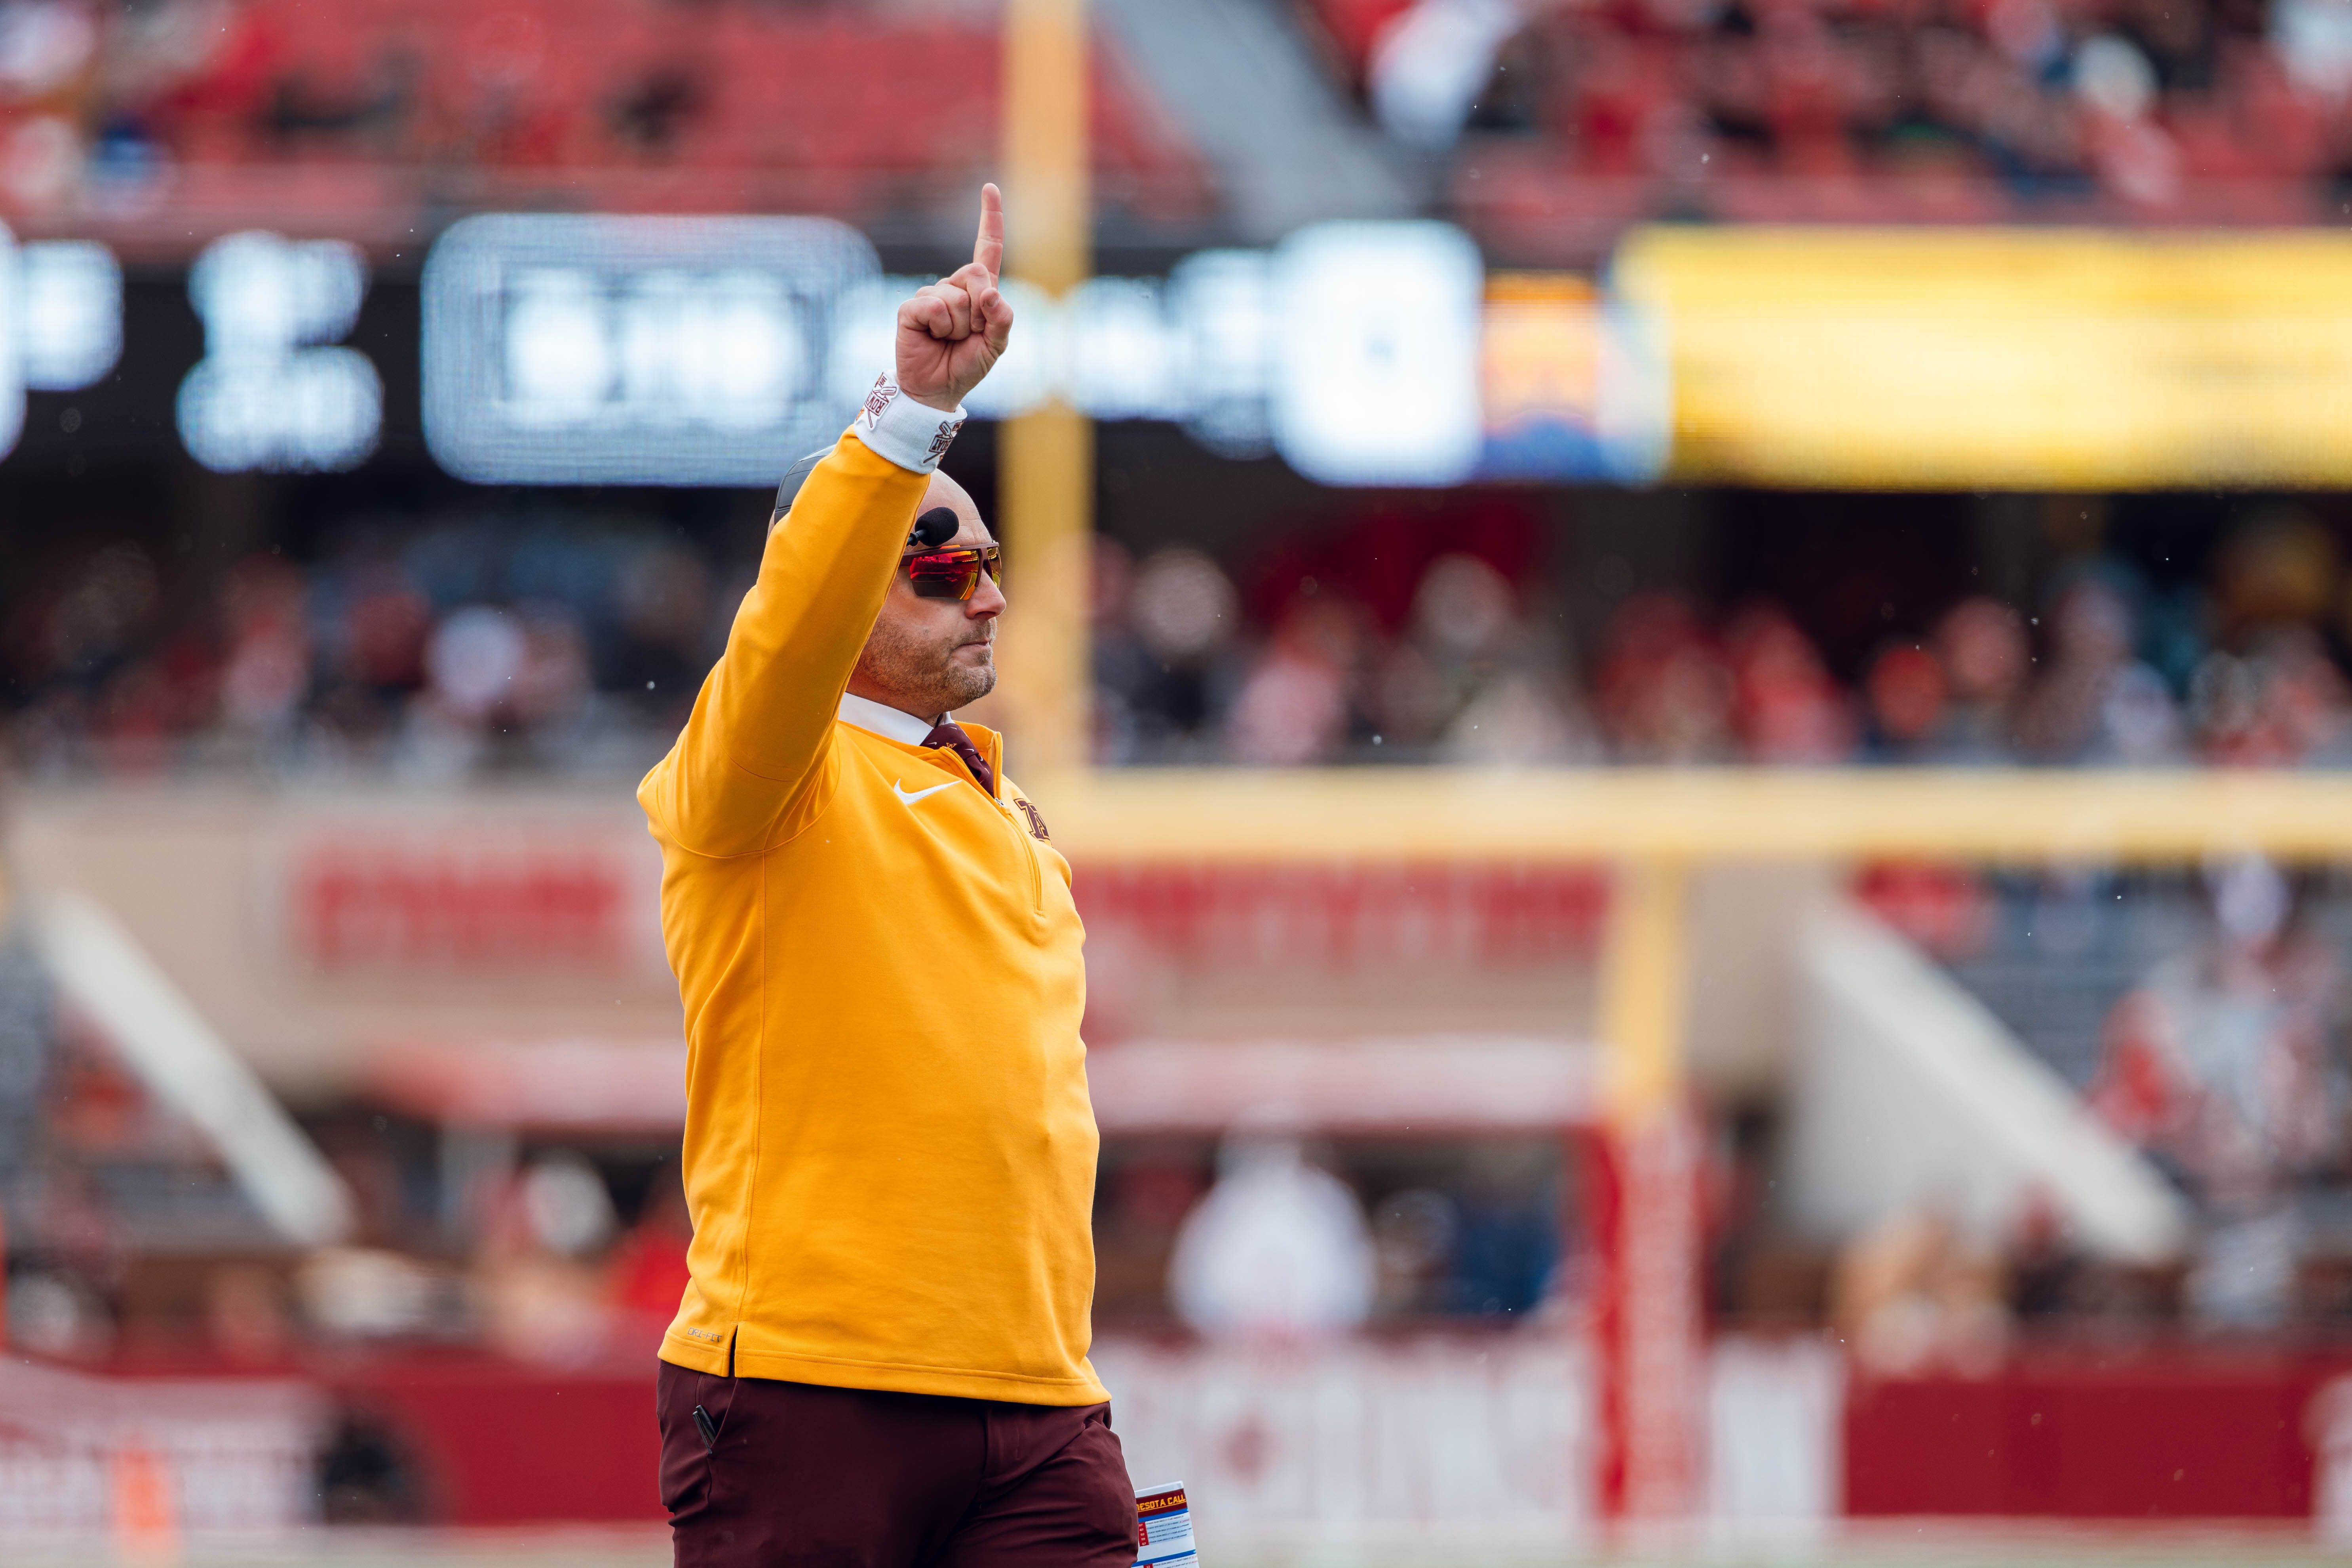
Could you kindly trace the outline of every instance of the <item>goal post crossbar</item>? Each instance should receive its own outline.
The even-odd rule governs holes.
[[[1234,768],[1085,770],[1035,782],[1058,847],[1082,864],[1227,863],[1419,859],[1527,862],[1774,860],[1931,858],[2012,863],[2053,860],[2155,864],[2252,852],[2298,863],[2352,858],[2352,773],[2212,770],[1747,768],[1497,770],[1384,768],[1269,771]]]

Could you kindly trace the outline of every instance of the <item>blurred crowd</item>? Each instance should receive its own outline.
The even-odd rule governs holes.
[[[1281,1341],[1452,1320],[1509,1323],[1555,1303],[1570,1282],[1558,1266],[1567,1219],[1559,1148],[1543,1140],[1431,1141],[1417,1147],[1312,1137],[1270,1123],[1236,1127],[1213,1152],[1195,1142],[1155,1140],[1112,1142],[1098,1182],[1096,1228],[1097,1319],[1124,1326],[1182,1324],[1205,1336]]]
[[[2142,1270],[2094,1264],[2069,1246],[2053,1207],[2030,1207],[2008,1237],[1971,1236],[1932,1203],[1901,1212],[1850,1244],[1841,1259],[1832,1311],[1864,1354],[1890,1363],[1997,1353],[2015,1321],[2066,1315],[2181,1321],[2208,1331],[2263,1331],[2343,1319],[2352,1309],[2352,907],[2340,872],[2283,868],[2257,855],[2220,856],[2191,870],[2119,871],[2094,867],[1996,875],[1963,866],[1875,866],[1860,876],[1854,890],[1881,915],[1940,959],[2079,1094],[2091,1115],[2146,1159],[2186,1201],[2194,1233],[2185,1258]]]
[[[2253,222],[2320,222],[2352,162],[2352,29],[2335,0],[1298,0],[1289,14],[1391,135],[1445,165],[1451,205],[1486,237],[1512,247],[1517,223],[1538,243],[1680,210],[1740,217],[2010,219],[2034,209]],[[463,13],[362,0],[328,10],[290,0],[8,0],[0,5],[0,211],[140,214],[171,202],[191,172],[341,163],[417,176],[464,200],[488,179],[625,187],[634,170],[709,181],[716,201],[752,172],[795,209],[867,220],[929,210],[967,179],[995,123],[994,72],[919,89],[890,63],[912,51],[985,56],[995,48],[992,7],[954,0],[601,0],[563,18],[530,4]],[[1215,211],[1214,177],[1143,79],[1098,35],[1094,133],[1099,201],[1147,223],[1193,222]],[[305,201],[396,205],[417,191],[312,181]]]
[[[1440,522],[1402,531],[1371,521],[1276,538],[1233,563],[1185,545],[1134,552],[1105,537],[1095,552],[1093,617],[1097,757],[1105,763],[1819,764],[1885,763],[2337,766],[2352,761],[2352,696],[2340,658],[2343,579],[2332,534],[2302,514],[2284,511],[2227,537],[2202,583],[2158,589],[2120,556],[2083,554],[2056,568],[2023,606],[1966,595],[1835,668],[1816,633],[1772,599],[1739,593],[1717,603],[1670,591],[1606,592],[1619,563],[1601,563],[1599,587],[1559,580],[1535,531]],[[213,574],[170,567],[136,543],[109,544],[16,584],[0,626],[0,709],[12,763],[32,774],[229,768],[381,771],[423,780],[509,769],[620,776],[650,764],[677,731],[749,581],[750,562],[729,564],[675,527],[555,510],[525,518],[453,517],[351,534],[307,563],[264,552]]]
[[[2200,1256],[2186,1283],[2191,1307],[2206,1321],[2243,1328],[2273,1328],[2298,1310],[2303,1262],[2313,1252],[2344,1250],[2341,1216],[2313,1206],[2308,1194],[2343,1187],[2352,1170],[2352,1063],[2344,1047],[2352,1005],[2339,934],[2322,928],[2312,878],[2292,879],[2259,857],[2218,862],[2208,873],[2210,917],[2201,940],[2161,960],[2111,1009],[2105,1023],[2099,1074],[2088,1095],[2093,1112],[2158,1163],[2197,1203],[2208,1224]]]
[[[2155,213],[2228,186],[2216,216],[2314,218],[2352,157],[2352,20],[2327,0],[1309,0],[1306,6],[1385,123],[1402,139],[1442,152],[1465,133],[1454,189],[1465,205],[1509,203],[1508,185],[1563,175],[1644,177],[1695,187],[1766,175],[1855,186],[1857,176],[1896,176],[1958,217],[2000,216],[2004,204],[2098,196]],[[1869,193],[1856,186],[1842,216],[1869,217]]]
[[[1247,594],[1208,555],[1178,546],[1137,561],[1106,544],[1095,571],[1097,755],[1110,763],[1233,762],[1264,766],[1339,762],[1826,765],[1857,763],[2336,766],[2352,759],[2352,692],[2336,652],[2338,576],[2333,539],[2311,521],[2284,513],[2235,536],[2219,551],[2210,587],[2158,592],[2121,558],[2088,555],[2060,568],[2025,610],[1980,595],[1959,597],[1915,633],[1889,637],[1846,679],[1832,670],[1809,630],[1770,599],[1745,598],[1717,610],[1675,592],[1630,593],[1601,612],[1590,652],[1581,652],[1559,595],[1505,534],[1481,552],[1419,547],[1417,574],[1401,580],[1394,565],[1416,555],[1391,539],[1385,557],[1343,540],[1313,555],[1278,547],[1256,569]]]
[[[89,768],[131,774],[206,764],[273,769],[384,769],[406,777],[452,777],[496,768],[622,773],[656,759],[683,720],[749,577],[722,587],[706,552],[646,523],[603,523],[565,512],[537,522],[448,520],[392,542],[362,536],[304,565],[274,552],[254,553],[206,580],[170,578],[152,552],[131,543],[111,544],[16,595],[0,630],[15,761],[35,774]]]

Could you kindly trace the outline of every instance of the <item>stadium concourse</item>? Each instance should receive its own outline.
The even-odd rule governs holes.
[[[2352,36],[2337,5],[1939,0],[596,0],[591,5],[4,0],[0,50],[0,1561],[511,1564],[660,1561],[652,1355],[686,1286],[683,1028],[636,782],[674,740],[760,563],[776,477],[841,430],[888,359],[894,301],[969,255],[971,189],[1003,185],[1018,330],[947,460],[1005,542],[1004,685],[964,716],[998,730],[1087,924],[1088,1083],[1099,1131],[1093,1347],[1137,1480],[1186,1483],[1213,1565],[1360,1560],[1453,1565],[1759,1552],[1795,1564],[2302,1563],[2352,1542],[2352,458],[2339,416],[2352,384]]]

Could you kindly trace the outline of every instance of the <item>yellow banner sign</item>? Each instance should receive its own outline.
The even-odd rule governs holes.
[[[1664,338],[1673,394],[1670,478],[1795,487],[1921,489],[2110,489],[2352,484],[2352,235],[2305,232],[2216,236],[2020,230],[1657,228],[1636,231],[1618,251],[1612,283],[1618,299],[1653,321]]]

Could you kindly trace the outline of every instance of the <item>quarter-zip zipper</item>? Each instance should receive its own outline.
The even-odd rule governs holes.
[[[1021,824],[1010,804],[992,795],[989,798],[1011,828],[1026,858],[1031,888],[1033,915],[1041,921],[1043,916],[1043,879],[1040,859],[1031,835]]]

